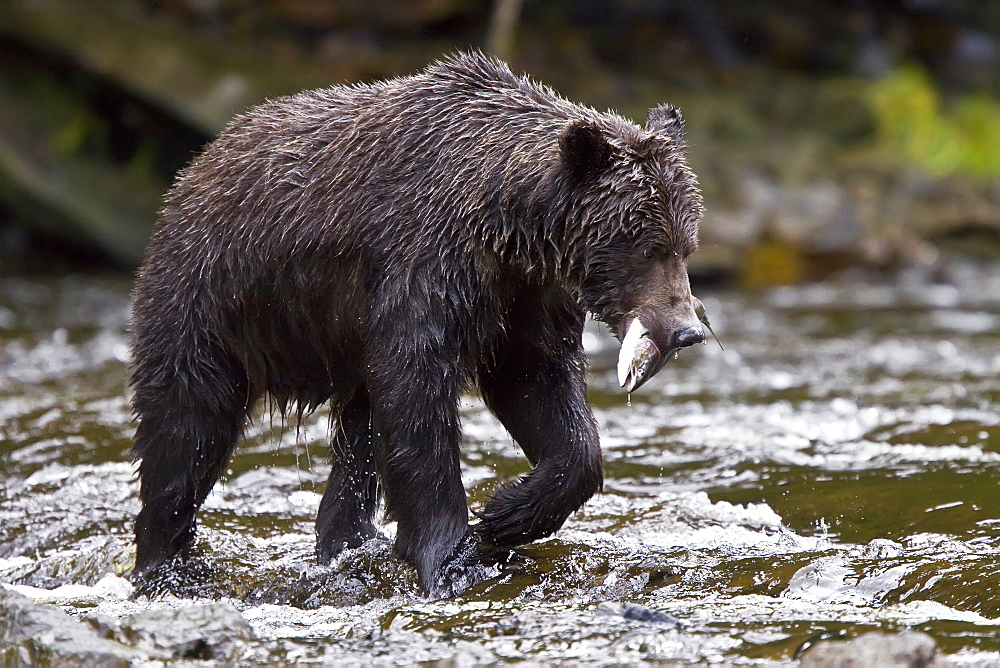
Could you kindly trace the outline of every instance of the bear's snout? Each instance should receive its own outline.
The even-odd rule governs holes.
[[[671,349],[679,349],[688,347],[699,343],[703,343],[706,339],[705,333],[701,326],[696,325],[687,327],[675,332],[672,337],[672,342]]]

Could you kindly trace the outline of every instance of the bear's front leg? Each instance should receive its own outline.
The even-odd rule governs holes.
[[[477,531],[487,546],[509,548],[551,535],[561,527],[567,518],[600,489],[603,479],[602,459],[597,426],[588,402],[585,376],[586,359],[580,343],[584,316],[568,305],[564,307],[533,303],[519,313],[517,331],[501,345],[491,366],[480,371],[480,386],[485,402],[520,446],[534,469],[514,484],[502,489],[485,505]]]
[[[416,568],[421,588],[432,597],[454,596],[473,584],[461,566],[467,559],[468,509],[460,472],[459,451],[461,437],[458,410],[460,379],[457,367],[457,351],[449,348],[447,338],[402,314],[384,320],[388,332],[376,325],[371,328],[366,352],[369,394],[377,470],[386,505],[386,517],[397,522],[395,553]]]

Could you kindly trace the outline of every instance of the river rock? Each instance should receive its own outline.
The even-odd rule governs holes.
[[[41,665],[64,666],[99,666],[111,668],[129,666],[141,658],[137,652],[117,642],[100,637],[92,628],[55,606],[35,603],[25,596],[0,586],[0,664],[12,667]]]
[[[195,659],[226,663],[235,661],[247,641],[253,639],[254,635],[249,624],[234,606],[227,604],[210,604],[172,609],[150,610],[122,619],[118,636],[154,657],[165,659]]]
[[[938,652],[935,641],[928,635],[920,632],[907,631],[894,634],[869,633],[844,641],[822,642],[809,648],[802,656],[800,664],[802,668],[856,668],[868,667],[891,668],[942,668],[952,665],[950,661]]]

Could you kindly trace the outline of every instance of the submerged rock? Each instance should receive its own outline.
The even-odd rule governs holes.
[[[820,668],[878,666],[884,668],[942,668],[951,665],[950,661],[938,652],[935,641],[926,634],[917,632],[908,631],[895,634],[869,633],[844,641],[822,642],[811,647],[802,655],[800,665],[804,668]]]
[[[38,604],[18,593],[0,586],[0,664],[13,667],[42,665],[65,666],[103,666],[107,667],[128,666],[141,658],[137,652],[117,642],[99,636],[96,631],[55,606]]]
[[[633,604],[624,605],[611,602],[600,603],[595,612],[595,617],[608,616],[619,616],[627,620],[656,624],[676,628],[681,627],[681,622],[668,614],[639,605]]]

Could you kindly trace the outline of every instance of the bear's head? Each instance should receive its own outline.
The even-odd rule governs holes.
[[[684,123],[678,110],[668,104],[650,110],[645,129],[626,122],[607,123],[608,116],[569,122],[559,136],[559,155],[567,177],[565,186],[573,191],[569,224],[581,238],[575,253],[580,262],[579,287],[583,305],[598,319],[607,324],[623,343],[618,367],[620,384],[631,392],[652,377],[677,350],[705,340],[705,332],[696,312],[687,274],[687,259],[698,247],[697,235],[703,207],[696,179],[684,160]]]

